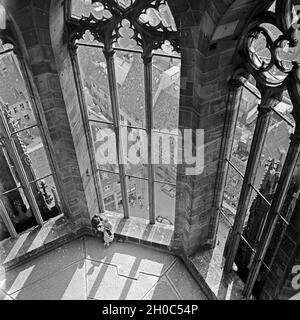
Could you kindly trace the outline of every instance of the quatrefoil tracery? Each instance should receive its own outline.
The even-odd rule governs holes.
[[[117,2],[116,0],[117,4],[125,9],[129,8],[135,1],[136,0],[117,0]]]
[[[300,47],[298,42],[296,46],[291,46],[290,42],[282,34],[274,41],[269,33],[270,31],[261,26],[259,26],[252,30],[250,35],[248,39],[248,50],[252,65],[258,70],[262,72],[266,72],[275,66],[279,71],[284,73],[288,73],[292,70],[294,65],[298,66],[300,61],[299,52]]]
[[[300,36],[299,27],[300,29],[299,18],[292,0],[277,0],[275,10],[265,12],[257,17],[250,23],[244,39],[244,44],[243,49],[251,69],[256,75],[263,85],[272,86],[278,86],[282,85],[290,74],[299,69],[300,61]],[[300,83],[300,78],[297,79]]]
[[[85,1],[81,0],[81,7],[78,7],[78,0],[77,0],[75,10],[72,5],[71,22],[73,26],[72,31],[72,41],[82,39],[86,31],[89,30],[95,40],[103,43],[108,47],[117,42],[124,37],[124,28],[127,29],[125,37],[130,33],[130,41],[134,41],[139,46],[143,48],[144,54],[150,54],[152,50],[161,49],[164,43],[168,40],[175,51],[179,52],[179,42],[178,35],[174,19],[166,0],[145,0],[144,2],[132,0],[108,0],[94,1],[96,0]]]

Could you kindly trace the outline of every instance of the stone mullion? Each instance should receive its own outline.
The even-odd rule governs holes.
[[[117,87],[114,59],[114,49],[110,46],[105,46],[103,52],[106,58],[109,84],[110,94],[111,99],[112,111],[114,126],[116,136],[116,140],[118,160],[118,166],[119,170],[120,182],[122,196],[122,200],[124,211],[124,218],[129,218],[129,210],[127,193],[126,180],[126,176],[124,162],[124,155],[122,147],[121,139],[120,126],[119,105],[119,101]]]
[[[251,185],[254,185],[258,167],[261,157],[265,141],[271,118],[272,112],[271,105],[278,102],[272,98],[267,100],[258,107],[258,115],[248,160],[243,183],[242,188],[240,193],[240,197],[232,230],[227,240],[227,244],[228,249],[224,269],[227,273],[231,271],[239,246],[248,209],[250,204],[252,191]]]
[[[13,161],[25,194],[30,205],[32,212],[36,219],[36,221],[41,227],[43,224],[43,220],[35,198],[26,175],[26,173],[23,166],[15,145],[8,126],[6,122],[5,117],[2,110],[0,109],[1,126],[3,126],[5,134],[5,144],[8,153]]]
[[[11,237],[16,238],[18,234],[17,233],[8,213],[0,197],[0,215],[8,231],[11,236]]]
[[[150,224],[155,224],[155,194],[154,189],[155,173],[155,169],[152,163],[152,140],[153,118],[153,104],[152,81],[152,56],[151,52],[148,56],[143,56],[144,68],[145,97],[146,120],[147,142],[147,147],[148,167],[147,165],[148,173],[148,183],[149,205],[149,218]]]
[[[294,170],[297,163],[300,152],[300,134],[297,129],[296,133],[291,136],[291,142],[282,171],[276,190],[273,201],[270,208],[268,213],[268,217],[262,235],[261,240],[259,244],[255,254],[253,263],[251,267],[250,272],[248,276],[243,294],[247,297],[250,296],[258,275],[271,240],[274,233],[275,228],[288,191],[289,186],[292,179]]]
[[[281,216],[286,220],[281,222],[283,222],[283,223],[281,227],[280,234],[280,235],[276,243],[275,249],[273,250],[271,260],[270,258],[269,269],[271,270],[275,261],[278,252],[279,252],[282,242],[287,231],[289,226],[290,225],[284,222],[288,222],[289,223],[292,217],[296,206],[297,200],[299,198],[296,198],[296,201],[290,210],[288,210],[286,216]],[[267,272],[264,276],[264,278],[266,278],[268,273]],[[299,162],[299,157],[297,162],[298,164]],[[286,194],[285,198],[287,196]]]
[[[235,132],[236,130],[236,125],[239,112],[239,108],[242,96],[243,87],[240,79],[231,79],[229,85],[229,90],[227,108],[226,116],[225,121],[224,140],[224,145],[222,149],[222,154],[220,158],[222,162],[220,171],[221,175],[219,182],[219,190],[218,196],[216,202],[216,206],[219,210],[222,206],[223,199],[229,167],[227,160],[229,160],[231,155]],[[216,239],[217,233],[215,230],[214,234],[214,238]],[[216,228],[218,227],[218,223],[216,223]],[[218,214],[219,217],[219,211]]]
[[[93,144],[90,126],[89,124],[88,113],[85,103],[83,95],[83,90],[81,80],[80,71],[76,47],[72,47],[70,51],[71,55],[71,60],[74,73],[75,82],[78,89],[77,91],[83,122],[84,129],[86,133],[87,139],[87,143],[89,156],[91,160],[92,175],[94,180],[97,198],[100,212],[104,212],[105,208],[102,195],[101,187],[98,175],[97,165],[93,149]]]

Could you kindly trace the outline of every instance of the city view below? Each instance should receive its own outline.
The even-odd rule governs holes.
[[[110,134],[116,134],[114,124],[106,60],[101,47],[89,46],[87,45],[100,45],[88,31],[83,38],[84,46],[79,45],[82,41],[78,41],[78,56],[86,107],[87,107],[96,160],[102,187],[103,199],[106,210],[114,212],[123,212],[123,205],[118,165],[112,164],[101,164],[103,145]],[[121,36],[114,45],[115,49],[114,62],[119,103],[119,126],[127,128],[128,134],[132,141],[130,146],[136,143],[142,149],[147,144],[146,122],[144,64],[142,58],[142,50],[132,38],[133,32],[129,23],[123,20],[119,32]],[[180,78],[180,56],[173,50],[171,45],[166,41],[160,50],[155,50],[152,62],[153,130],[169,130],[178,129]],[[175,210],[176,176],[176,164],[154,164],[155,176],[154,190],[156,222],[174,225]],[[141,163],[135,164],[129,162],[125,167],[129,209],[129,215],[149,220],[148,179],[147,165]],[[159,13],[153,10],[147,11],[148,18],[145,14],[143,20],[152,23],[158,19],[165,19],[165,24],[174,25],[174,21],[168,7],[164,11]],[[82,15],[88,16],[89,11],[95,12],[95,7],[91,7],[88,1],[84,2],[75,2],[74,12],[86,12]],[[171,159],[177,152],[177,136],[161,133],[170,140]],[[159,158],[170,157],[161,150],[159,154]],[[100,6],[96,11],[98,15],[104,9]],[[160,145],[155,145],[152,150],[160,150]],[[128,154],[122,154],[128,160]],[[115,144],[114,148],[117,155],[117,148]],[[137,158],[141,150],[137,150]],[[103,132],[107,133],[105,138]]]
[[[40,125],[29,96],[18,60],[11,50],[12,46],[5,44],[0,47],[5,53],[0,55],[0,75],[1,79],[0,94],[1,111],[12,135],[29,182],[44,220],[60,213],[60,203],[50,164],[48,160]],[[101,181],[102,193],[105,209],[112,212],[123,212],[123,206],[118,165],[102,165],[97,161],[101,156],[101,147],[105,140],[99,131],[106,128],[115,133],[106,60],[101,48],[81,46],[79,42],[78,55],[86,108],[87,108],[99,177]],[[138,142],[141,148],[145,145],[146,121],[144,67],[141,48],[132,37],[132,31],[128,22],[124,19],[119,30],[121,37],[114,45],[116,49],[114,61],[119,102],[119,124],[125,128],[132,137],[132,145]],[[156,130],[166,129],[170,131],[178,128],[180,77],[180,55],[174,51],[167,40],[159,50],[155,50],[152,63],[153,124]],[[0,239],[8,237],[9,233],[3,221],[9,217],[18,233],[36,224],[30,203],[21,186],[17,172],[6,145],[1,144],[1,171],[7,171],[6,175],[2,174],[3,182],[0,190],[1,210],[0,225]],[[156,222],[170,225],[174,224],[175,208],[175,195],[176,167],[173,163],[154,165],[155,181],[154,186]],[[125,167],[129,212],[131,216],[149,219],[148,180],[147,165],[129,163]],[[176,29],[174,20],[167,5],[161,7],[159,12],[152,9],[140,17],[141,23],[153,25],[162,21],[165,26]],[[101,6],[96,8],[87,1],[75,1],[74,13],[92,9],[99,14],[103,14]],[[170,149],[173,157],[176,153],[176,136],[165,133],[170,142]],[[87,31],[83,40],[86,43],[96,43]],[[159,150],[159,158],[170,157]],[[20,205],[16,203],[15,198],[19,199]],[[120,5],[127,6],[121,0]]]
[[[244,88],[241,100],[231,156],[229,160],[230,163],[227,178],[223,202],[223,209],[233,224],[240,195],[249,154],[255,127],[257,115],[257,108],[260,102],[259,98],[247,88]],[[290,139],[290,135],[294,130],[294,121],[291,114],[292,106],[287,92],[285,92],[283,100],[275,107],[275,111],[272,115],[261,158],[255,178],[254,186],[258,191],[263,185],[264,180],[268,174],[275,179],[276,176],[279,176],[289,145]],[[253,189],[252,193],[251,204],[257,196],[257,192]],[[276,186],[276,182],[272,190],[274,193]],[[248,211],[248,216],[250,211],[251,205]]]
[[[1,172],[0,179],[0,241],[10,235],[5,225],[4,221],[10,218],[16,231],[21,232],[37,224],[27,193],[21,181],[20,172],[16,167],[14,157],[18,157],[22,164],[29,184],[42,218],[45,221],[61,212],[59,199],[50,164],[48,160],[41,130],[22,74],[21,67],[15,55],[9,50],[12,46],[0,44],[0,113],[1,117],[0,128],[0,168]],[[7,138],[10,134],[16,155],[10,145],[6,143]],[[6,53],[1,54],[2,50]]]
[[[102,145],[107,141],[103,135],[103,130],[109,134],[114,133],[112,114],[105,58],[101,48],[95,48],[79,47],[78,57],[81,68],[86,102],[94,145],[96,162],[98,158],[98,167],[101,171],[103,196],[106,210],[122,212],[122,199],[117,165],[100,165]],[[143,68],[144,68],[141,54],[124,51],[117,51],[115,57],[116,77],[120,108],[120,126],[127,127],[128,134],[132,141],[132,145],[138,142],[141,149],[145,146],[147,137],[145,121],[146,117]],[[155,129],[165,129],[172,130],[177,128],[178,118],[180,66],[180,60],[168,57],[154,56],[152,66],[153,78],[152,76],[153,112]],[[160,164],[155,166],[155,193],[157,206],[156,210],[157,220],[174,224],[175,186],[166,184],[170,183],[174,184],[176,179],[176,168],[174,164]],[[128,187],[128,199],[131,215],[148,219],[149,214],[148,191],[147,181],[148,175],[146,164],[133,164],[129,162],[126,166],[126,171]],[[169,136],[172,154],[176,154],[172,140],[178,138]],[[160,158],[164,156],[161,151]],[[130,143],[127,148],[130,149]]]

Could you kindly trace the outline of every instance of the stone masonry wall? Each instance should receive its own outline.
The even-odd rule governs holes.
[[[233,59],[237,44],[238,38],[249,18],[249,14],[261,10],[271,1],[224,0],[200,1],[194,0],[169,1],[178,27],[180,25],[182,58],[179,128],[204,129],[204,171],[199,175],[187,177],[184,173],[184,166],[178,167],[177,184],[175,234],[174,239],[174,246],[183,249],[187,255],[192,254],[200,247],[213,247],[215,240],[218,223],[218,211],[221,188],[220,181],[223,174],[222,167],[224,160],[220,157],[226,139],[223,135],[225,129],[225,125],[226,104],[228,92],[228,82],[232,75],[235,67]]]

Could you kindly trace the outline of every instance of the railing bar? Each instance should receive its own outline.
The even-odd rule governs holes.
[[[279,115],[278,116],[292,127],[294,128],[295,126],[291,121],[287,119],[279,112],[274,108],[271,106],[271,108],[275,114]]]
[[[114,126],[114,123],[113,122],[109,122],[98,120],[88,119],[89,122],[93,122],[98,123],[105,124],[109,125]]]
[[[28,127],[20,129],[16,131],[11,132],[11,136],[15,135],[24,131],[29,130],[33,128],[38,127],[38,129],[40,125],[37,121],[36,124],[34,124]]]
[[[18,184],[20,185],[14,188],[4,192],[0,194],[0,196],[3,196],[8,194],[21,188],[22,188],[21,184]]]
[[[257,252],[256,251],[249,243],[243,235],[241,235],[241,238],[253,253]],[[232,223],[223,211],[221,209],[219,210],[222,215],[227,221],[230,225],[230,229],[232,229],[233,225]],[[262,260],[263,265],[270,271],[271,271],[267,264],[263,261]]]
[[[103,47],[105,46],[101,44],[89,43],[85,43],[77,40],[76,45],[87,47],[105,48]],[[134,49],[128,48],[121,48],[116,47],[112,48],[116,51],[129,52],[141,54],[144,52],[141,50]],[[180,56],[176,55],[170,55],[166,54],[156,53],[153,52],[153,56],[158,56],[170,58],[174,58],[180,60],[181,58]]]
[[[14,49],[12,48],[8,49],[7,49],[0,52],[0,56],[5,54],[8,53],[13,52]]]
[[[36,180],[29,181],[30,184],[37,182],[39,182],[39,181],[47,178],[54,175],[54,173],[53,172],[49,173],[49,174],[44,176],[40,178],[34,179]]]
[[[232,168],[244,179],[244,176],[239,170],[232,162],[231,164],[231,161],[226,158],[225,161],[227,161]]]
[[[114,175],[118,175],[119,177],[119,172],[107,170],[105,169],[101,169],[97,168],[97,171],[102,172],[109,173]]]
[[[271,205],[271,204],[263,195],[254,185],[250,184],[251,188],[266,202],[270,207]]]

